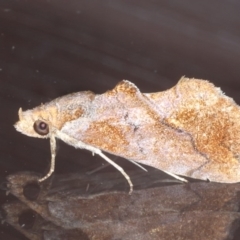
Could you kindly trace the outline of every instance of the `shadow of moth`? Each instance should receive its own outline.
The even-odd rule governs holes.
[[[231,98],[224,95],[221,90],[208,81],[193,79],[181,78],[177,85],[167,91],[144,94],[132,83],[125,80],[120,82],[114,89],[99,95],[89,91],[79,92],[64,96],[30,110],[25,111],[19,110],[19,120],[14,127],[20,132],[29,136],[43,138],[50,138],[51,154],[51,167],[49,173],[39,181],[45,180],[54,172],[56,152],[56,138],[60,139],[66,143],[80,149],[85,149],[99,155],[122,173],[130,185],[130,193],[132,192],[133,186],[130,178],[121,167],[108,158],[102,151],[108,152],[115,155],[160,169],[182,181],[187,181],[177,176],[177,174],[193,178],[218,182],[231,183],[240,181],[240,165],[239,161],[240,151],[240,109]]]

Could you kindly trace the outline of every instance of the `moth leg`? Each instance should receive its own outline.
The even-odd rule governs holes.
[[[178,175],[171,173],[167,171],[164,171],[164,172],[178,180],[180,180],[182,182],[187,182],[189,181],[183,178],[178,176]]]
[[[130,187],[129,195],[130,194],[131,194],[133,190],[133,186],[132,182],[130,178],[124,170],[123,168],[118,165],[113,161],[105,155],[103,154],[101,150],[85,143],[66,134],[56,129],[55,130],[55,136],[62,140],[63,141],[75,147],[76,148],[85,149],[91,151],[92,153],[97,154],[100,156],[114,167],[120,172],[121,172],[127,181]]]
[[[94,153],[98,154],[100,156],[114,167],[120,172],[122,173],[122,174],[128,182],[128,183],[130,187],[129,194],[131,194],[133,190],[133,186],[132,182],[130,178],[124,170],[123,168],[118,165],[114,162],[101,152],[101,150],[96,148],[97,151],[94,150]]]
[[[56,149],[56,140],[54,135],[51,135],[50,137],[50,141],[51,157],[51,164],[49,172],[42,178],[37,181],[41,182],[45,180],[51,176],[55,169],[55,165]]]

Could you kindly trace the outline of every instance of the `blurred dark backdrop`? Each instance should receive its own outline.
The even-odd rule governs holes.
[[[24,170],[42,172],[47,171],[50,158],[48,141],[30,138],[16,132],[12,125],[18,120],[17,112],[20,106],[25,110],[68,93],[85,90],[89,90],[100,93],[112,88],[122,79],[128,79],[135,83],[142,92],[152,92],[164,90],[176,84],[179,78],[183,76],[208,79],[218,86],[228,95],[234,98],[236,102],[240,103],[240,83],[239,79],[240,71],[239,63],[240,57],[240,2],[236,0],[193,1],[189,0],[178,1],[160,0],[132,0],[106,0],[102,1],[64,0],[0,0],[0,123],[0,182],[8,174]],[[97,157],[93,158],[89,152],[76,150],[61,143],[57,159],[56,172],[60,173],[73,171],[101,160]],[[26,239],[6,226],[1,226],[0,239]],[[0,191],[0,205],[6,201],[5,192]]]

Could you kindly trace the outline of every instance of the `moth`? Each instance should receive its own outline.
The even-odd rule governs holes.
[[[60,139],[66,143],[80,149],[85,149],[99,155],[122,173],[130,185],[130,193],[134,189],[130,178],[122,168],[106,156],[102,151],[126,158],[131,161],[148,165],[159,169],[183,181],[187,181],[179,175],[216,182],[232,183],[240,181],[240,108],[232,99],[224,95],[221,90],[208,81],[182,77],[175,87],[165,91],[153,93],[141,93],[137,86],[126,80],[121,81],[115,88],[102,94],[95,94],[90,91],[77,92],[61,97],[30,110],[24,111],[20,108],[18,114],[20,119],[15,125],[16,130],[28,136],[42,138],[50,138],[51,156],[51,166],[48,174],[38,181],[42,181],[49,177],[54,171],[56,152],[56,138]]]

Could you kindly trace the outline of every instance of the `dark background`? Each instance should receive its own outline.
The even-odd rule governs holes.
[[[82,0],[15,0],[0,0],[0,178],[2,182],[6,175],[19,171],[34,171],[42,173],[47,170],[50,159],[48,140],[30,138],[15,131],[13,125],[18,119],[17,112],[20,106],[25,110],[31,108],[62,95],[78,91],[89,90],[98,93],[102,93],[112,88],[122,79],[127,79],[135,83],[142,92],[152,92],[165,90],[175,85],[182,75],[203,79],[208,79],[218,86],[228,95],[234,98],[236,102],[240,103],[239,89],[240,61],[240,2],[236,0],[195,1],[191,0],[176,1],[162,0],[155,1],[147,0],[116,0],[112,1]],[[85,151],[76,150],[61,143],[57,159],[56,173],[61,173],[74,171],[102,160]],[[25,239],[11,228],[2,224],[0,231],[0,239]],[[0,191],[0,205],[10,198],[5,196],[5,191]]]

